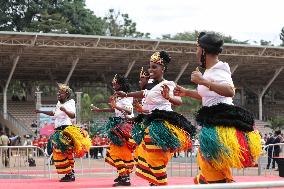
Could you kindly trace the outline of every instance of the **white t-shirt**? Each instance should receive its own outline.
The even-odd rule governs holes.
[[[63,125],[72,125],[72,119],[64,112],[60,110],[60,107],[64,107],[67,111],[74,113],[76,116],[76,112],[75,101],[72,99],[69,100],[62,104],[58,101],[58,102],[54,111],[55,124],[55,128],[59,127]]]
[[[208,80],[221,84],[228,84],[232,86],[234,86],[231,76],[231,72],[228,63],[226,63],[219,61],[219,62],[209,69],[208,69],[204,72],[203,77]],[[233,105],[233,101],[231,97],[225,97],[220,95],[213,91],[210,91],[206,86],[202,85],[198,85],[197,89],[198,93],[202,98],[202,105],[205,106],[210,106],[215,105],[219,103],[223,103]]]
[[[162,96],[161,91],[163,90],[162,87],[163,85],[167,85],[168,86],[170,90],[169,93],[170,97],[173,97],[173,91],[176,86],[174,82],[172,81],[163,80],[163,81],[158,84],[151,89],[149,90],[145,89],[144,92],[144,98],[142,103],[143,107],[144,110],[148,110],[150,112],[156,109],[161,110],[172,111],[171,103]],[[181,97],[176,97],[179,98]]]
[[[125,98],[118,97],[116,100],[116,105],[121,108],[126,109],[132,112],[131,113],[130,115],[127,115],[127,118],[130,118],[134,117],[133,108],[133,97],[123,97]],[[115,113],[116,117],[120,117],[125,118],[125,115],[120,111],[116,109],[115,108]]]

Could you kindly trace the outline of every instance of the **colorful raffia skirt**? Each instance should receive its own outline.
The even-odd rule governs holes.
[[[111,117],[107,123],[105,129],[109,139],[111,140],[111,143],[107,151],[105,161],[116,168],[120,176],[127,175],[131,173],[133,169],[134,165],[133,151],[134,151],[137,145],[131,136],[131,132],[133,125],[133,124],[126,121],[119,117]]]
[[[56,169],[58,174],[67,174],[71,172],[71,171],[74,167],[74,156],[77,157],[82,157],[86,154],[85,153],[89,151],[91,145],[91,141],[86,131],[78,127],[74,126],[70,125],[72,126],[62,126],[56,129],[55,133],[51,135],[50,139],[48,143],[48,152],[49,154],[53,153],[53,158]]]
[[[195,127],[193,127],[189,121],[180,114],[173,112],[163,111],[159,110],[155,110],[149,115],[139,115],[135,120],[134,127],[132,131],[132,135],[134,139],[139,145],[135,152],[136,166],[136,174],[140,177],[145,179],[151,183],[157,185],[167,185],[167,178],[166,167],[174,152],[179,151],[185,151],[191,148],[191,143],[190,136],[195,134]]]
[[[199,134],[200,147],[199,148],[197,160],[203,177],[209,182],[213,182],[221,180],[225,180],[229,181],[232,180],[231,168],[240,168],[254,166],[262,151],[261,144],[261,138],[259,132],[253,128],[254,120],[251,113],[239,107],[225,104],[219,104],[213,106],[201,108],[198,112],[196,118],[197,123],[201,125],[202,127]]]

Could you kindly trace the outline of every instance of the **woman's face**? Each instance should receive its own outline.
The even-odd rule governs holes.
[[[66,100],[67,96],[67,95],[66,91],[61,90],[59,89],[57,93],[57,97],[58,101],[63,102]]]
[[[143,76],[141,76],[139,82],[140,89],[143,89],[141,90],[145,89],[146,84],[148,83],[149,77]]]
[[[148,70],[149,74],[150,74],[150,78],[156,80],[161,80],[159,79],[163,78],[164,70],[164,66],[162,66],[162,65],[150,62],[150,66]]]
[[[115,91],[116,91],[120,90],[121,86],[116,82],[114,83],[112,83],[113,89]]]

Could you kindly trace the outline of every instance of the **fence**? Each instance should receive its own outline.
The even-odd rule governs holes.
[[[28,175],[31,177],[35,176],[40,177],[40,176],[52,178],[52,175],[56,175],[54,166],[51,166],[50,162],[50,157],[48,157],[42,149],[34,146],[0,146],[0,152],[1,158],[4,151],[2,150],[7,149],[9,154],[9,161],[10,166],[7,168],[4,167],[3,162],[2,164],[0,174],[5,174],[11,178],[16,177],[20,178],[24,175]],[[100,153],[100,159],[93,160],[94,156],[91,157],[90,153],[87,154],[85,158],[76,159],[75,167],[77,174],[79,173],[83,177],[87,176],[100,175],[116,175],[116,170],[104,162],[104,157],[107,146],[92,146],[91,149],[99,148],[103,148],[103,152]],[[175,177],[191,177],[195,176],[198,172],[198,166],[196,160],[196,150],[193,150],[198,147],[196,144],[190,152],[181,153],[179,157],[172,158],[167,167],[168,176],[170,177],[174,176]],[[266,151],[264,150],[264,154],[260,158],[258,162],[258,166],[249,168],[239,169],[233,169],[232,171],[234,176],[240,176],[273,175],[277,175],[278,172],[274,171],[271,169],[265,169],[267,165],[268,156]],[[36,161],[37,165],[36,167],[28,167],[28,160],[29,156],[33,157]],[[265,145],[264,149],[269,147],[270,146],[274,149],[274,146],[279,145],[283,149],[284,147],[284,143],[270,145],[266,146]],[[283,156],[283,150],[282,151],[279,156]],[[38,156],[40,152],[44,156]]]
[[[47,177],[48,172],[50,171],[47,170],[48,162],[47,164],[48,156],[41,148],[34,146],[0,146],[0,153],[1,161],[0,166],[1,170],[0,173],[0,177],[7,178],[22,178],[43,177]],[[37,164],[32,165],[29,163],[33,161],[34,160]]]

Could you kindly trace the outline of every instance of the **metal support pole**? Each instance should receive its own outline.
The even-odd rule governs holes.
[[[129,74],[136,62],[136,60],[132,61],[128,66],[128,67],[127,71],[124,76],[125,78],[128,77]]]
[[[281,67],[275,71],[274,75],[262,90],[258,95],[259,111],[259,120],[262,120],[263,108],[262,103],[262,99],[264,95],[267,90],[271,85],[273,82],[277,77],[283,69],[284,67],[283,65],[282,67]]]
[[[42,105],[41,100],[41,96],[42,92],[41,91],[37,91],[35,92],[36,94],[36,109],[39,110],[40,109]],[[40,120],[40,114],[37,114],[37,126],[39,127],[36,128],[37,132],[37,134],[39,130],[41,125]]]
[[[81,119],[80,115],[81,109],[81,103],[82,93],[84,92],[75,92],[76,96],[76,123],[79,124],[81,123]]]
[[[13,61],[13,65],[7,81],[5,86],[3,90],[3,113],[4,119],[7,119],[7,94],[8,88],[14,72],[16,68],[20,56],[18,55],[14,57]]]
[[[180,71],[178,75],[175,80],[175,83],[177,83],[184,72],[188,66],[189,65],[189,61],[188,63],[186,63],[182,66]]]
[[[232,76],[234,72],[235,72],[239,65],[237,64],[233,66],[231,70],[231,74]]]
[[[77,58],[73,60],[71,70],[70,70],[68,75],[65,81],[65,84],[69,84],[68,83],[72,75],[79,60],[79,57],[77,57]]]

